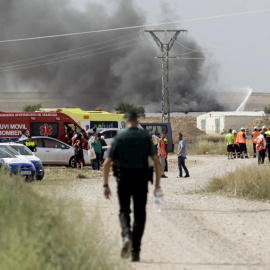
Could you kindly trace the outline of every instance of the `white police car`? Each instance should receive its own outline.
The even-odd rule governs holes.
[[[10,152],[4,150],[0,148],[0,158],[3,162],[2,167],[3,165],[4,164],[7,169],[9,169],[11,175],[15,174],[19,174],[23,176],[28,180],[33,180],[35,179],[36,171],[34,165],[33,166],[32,162],[28,161],[24,158],[22,159],[15,156],[17,155],[15,155]]]
[[[41,160],[30,151],[29,148],[24,145],[16,143],[12,142],[14,143],[1,143],[0,145],[0,149],[3,148],[3,149],[12,153],[16,155],[16,157],[21,158],[21,159],[24,158],[28,161],[32,162],[34,164],[36,171],[36,179],[41,181],[44,177],[45,172]]]

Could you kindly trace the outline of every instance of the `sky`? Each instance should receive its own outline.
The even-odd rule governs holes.
[[[269,29],[270,23],[270,12],[231,17],[172,25],[167,26],[168,29],[188,29],[188,35],[195,40],[205,53],[206,57],[217,66],[220,84],[227,90],[249,86],[256,92],[270,92],[270,78],[269,74],[270,68],[270,33]],[[146,14],[149,23],[196,18],[255,10],[270,9],[270,0],[162,0],[138,0],[134,1],[143,14]],[[82,10],[87,3],[101,1],[89,0],[73,0],[73,5]],[[107,6],[108,13],[113,12],[116,0],[101,0]],[[176,54],[179,50],[179,44],[175,44],[172,50]],[[178,42],[185,38],[185,35],[179,35]],[[126,25],[119,25],[120,28]]]

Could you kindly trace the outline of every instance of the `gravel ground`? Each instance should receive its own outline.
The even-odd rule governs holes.
[[[176,156],[169,156],[169,168],[168,179],[162,179],[162,187],[165,195],[161,213],[154,213],[152,209],[153,201],[153,187],[149,186],[148,210],[145,234],[143,238],[141,257],[141,263],[128,263],[129,269],[147,270],[152,269],[158,270],[193,269],[270,269],[270,228],[269,224],[270,216],[270,204],[239,199],[229,198],[212,194],[199,194],[194,192],[207,184],[212,177],[222,175],[241,166],[249,166],[257,161],[253,159],[245,160],[228,160],[223,156],[192,156],[187,161],[187,166],[190,172],[191,178],[176,179],[178,174]],[[113,195],[109,202],[104,199],[102,193],[102,175],[96,179],[77,180],[65,193],[70,199],[81,199],[87,215],[91,215],[95,208],[98,208],[101,216],[101,225],[104,229],[104,235],[115,243],[113,252],[116,254],[120,253],[121,246],[120,229],[118,218],[118,209],[115,180],[111,177],[110,182]]]

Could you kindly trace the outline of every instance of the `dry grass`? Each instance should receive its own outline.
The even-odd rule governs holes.
[[[209,192],[217,192],[237,197],[242,197],[251,199],[256,200],[270,200],[270,166],[264,166],[252,165],[254,166],[244,167],[236,170],[236,171],[219,178],[214,178],[206,188],[204,191]]]
[[[212,136],[207,135],[199,137],[195,143],[187,143],[187,155],[203,155],[207,154],[216,155],[225,155],[227,152],[227,144],[225,141],[225,136]],[[251,140],[247,140],[247,151],[251,156],[253,155],[253,151],[252,144]],[[178,145],[177,143],[175,146],[175,152],[177,151]]]
[[[79,270],[98,269],[102,270],[113,269],[123,269],[125,266],[116,259],[112,259],[110,252],[111,246],[106,239],[102,239],[102,231],[100,231],[99,218],[95,212],[89,221],[85,219],[81,206],[75,202],[71,202],[64,200],[59,200],[46,197],[42,197],[32,190],[33,184],[25,183],[21,178],[12,178],[8,175],[1,172],[0,178],[0,270],[54,269],[65,270]]]

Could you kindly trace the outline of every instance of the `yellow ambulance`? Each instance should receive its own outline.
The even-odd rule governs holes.
[[[123,120],[124,114],[123,114],[119,111],[115,113],[110,113],[103,111],[99,108],[98,108],[94,111],[84,111],[79,108],[60,108],[56,109],[46,108],[42,108],[38,111],[47,112],[57,112],[65,114],[72,118],[75,121],[83,128],[87,125],[89,125],[91,130],[93,127],[100,128],[104,128],[102,129],[109,128],[123,128]]]

